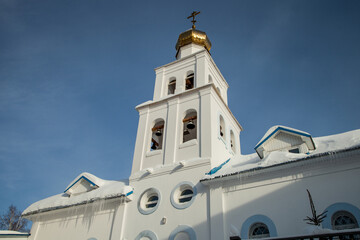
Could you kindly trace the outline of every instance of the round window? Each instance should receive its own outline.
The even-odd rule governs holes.
[[[173,206],[178,209],[182,209],[186,208],[190,206],[194,200],[196,196],[196,189],[194,185],[190,182],[183,182],[179,184],[178,184],[173,190],[171,194],[171,199],[170,199]]]
[[[137,240],[156,240],[158,239],[157,235],[153,232],[149,230],[145,230],[138,234],[138,236],[134,239]]]
[[[150,188],[150,189],[145,190],[140,197],[138,203],[138,208],[139,212],[146,215],[151,213],[155,211],[158,207],[160,202],[160,194],[158,190],[154,188]]]
[[[190,240],[190,237],[188,233],[186,232],[180,232],[176,234],[174,240]]]
[[[189,226],[185,225],[180,225],[174,230],[173,230],[169,237],[169,240],[196,240],[196,234],[194,230]]]

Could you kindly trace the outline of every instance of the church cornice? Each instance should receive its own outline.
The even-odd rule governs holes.
[[[152,173],[150,175],[148,169],[144,169],[137,172],[131,175],[129,179],[131,181],[139,181],[147,179],[161,176],[170,174],[175,172],[179,172],[195,168],[197,168],[205,166],[210,166],[210,159],[206,158],[201,158],[197,159],[187,160],[185,166],[182,165],[181,162],[178,162],[171,164],[152,169]]]
[[[237,120],[233,114],[228,106],[217,91],[214,85],[215,84],[210,83],[208,84],[200,87],[176,94],[167,96],[167,97],[160,99],[156,101],[148,101],[137,106],[134,108],[140,113],[140,115],[144,108],[145,109],[149,107],[153,107],[154,106],[163,104],[164,102],[168,102],[174,100],[174,99],[183,97],[199,92],[206,90],[213,92],[214,97],[216,95],[218,100],[224,108],[226,108],[228,112],[233,120],[237,125],[242,132],[243,128]]]

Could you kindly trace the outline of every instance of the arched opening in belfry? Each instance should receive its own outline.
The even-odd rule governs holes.
[[[160,120],[156,120],[154,126],[153,124],[153,128],[150,130],[152,131],[151,142],[150,150],[152,151],[154,150],[158,150],[162,149],[163,142],[164,128],[164,123],[165,123],[163,119],[158,119]]]
[[[232,130],[230,132],[230,145],[231,149],[235,154],[236,152],[236,147],[235,140],[235,136]]]
[[[173,94],[175,93],[176,87],[176,78],[173,77],[169,79],[168,88],[168,95]]]
[[[194,78],[194,74],[193,72],[189,72],[187,75],[186,79],[185,80],[185,90],[193,89],[195,87],[194,83],[195,85]]]
[[[197,137],[197,112],[194,110],[188,110],[183,120],[183,143],[193,139],[196,139]]]
[[[225,123],[224,119],[220,114],[219,119],[219,134],[222,139],[223,137],[223,140],[226,140]]]

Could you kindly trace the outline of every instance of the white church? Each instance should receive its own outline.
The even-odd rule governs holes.
[[[329,136],[313,138],[310,133],[284,126],[274,126],[267,131],[256,146],[253,154],[241,155],[240,134],[242,127],[228,107],[227,91],[229,86],[210,55],[211,43],[206,33],[195,29],[194,11],[192,28],[180,34],[176,46],[176,60],[155,69],[156,76],[153,99],[138,105],[139,120],[131,174],[128,181],[113,181],[100,179],[89,173],[82,173],[56,195],[34,203],[23,212],[23,216],[33,222],[29,240],[196,240],[217,240],[265,238],[290,239],[295,236],[305,236],[339,233],[360,237],[360,130]],[[317,226],[308,225],[304,219],[312,214],[307,189],[311,194],[314,206],[322,222]]]

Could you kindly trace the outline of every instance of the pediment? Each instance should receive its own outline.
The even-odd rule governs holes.
[[[287,151],[291,153],[307,153],[312,150],[315,150],[315,145],[310,134],[306,132],[292,128],[287,127],[283,126],[275,126],[270,128],[267,132],[255,147],[257,153],[261,159],[265,157],[268,153],[275,151]]]
[[[65,193],[71,196],[72,195],[79,194],[83,193],[88,192],[99,187],[100,186],[96,183],[96,179],[90,174],[86,173],[83,173],[73,180],[65,190],[64,193]]]

